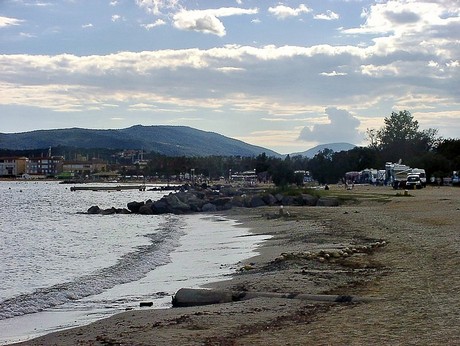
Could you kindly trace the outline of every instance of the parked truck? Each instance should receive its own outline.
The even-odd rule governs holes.
[[[387,185],[391,185],[394,189],[405,188],[421,188],[426,186],[426,173],[424,169],[412,168],[406,165],[399,163],[395,163],[387,162],[385,166],[385,181]]]

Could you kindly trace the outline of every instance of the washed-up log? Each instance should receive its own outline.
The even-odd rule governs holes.
[[[221,290],[192,289],[190,288],[182,288],[177,291],[175,295],[172,299],[172,303],[174,307],[180,307],[193,306],[206,305],[213,304],[226,303],[234,301],[233,293],[231,291]]]
[[[345,295],[329,295],[313,294],[291,293],[256,292],[218,290],[198,289],[186,288],[180,288],[172,299],[172,303],[174,307],[180,307],[206,305],[213,304],[226,303],[236,301],[240,301],[255,298],[275,298],[296,299],[327,302],[337,303],[352,302],[368,302],[377,300],[381,300],[378,298],[360,297]]]

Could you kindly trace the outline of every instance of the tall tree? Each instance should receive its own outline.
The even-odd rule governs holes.
[[[393,111],[390,116],[384,119],[385,125],[373,135],[372,140],[375,141],[371,144],[377,146],[380,150],[385,161],[394,161],[401,159],[409,163],[413,157],[424,153],[433,149],[438,141],[436,129],[420,130],[418,121],[414,119],[412,115],[409,111],[405,110],[397,113]]]

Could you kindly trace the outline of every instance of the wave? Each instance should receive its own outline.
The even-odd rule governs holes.
[[[170,262],[170,253],[180,244],[179,240],[184,234],[184,222],[177,216],[171,215],[166,217],[165,221],[159,225],[157,232],[146,235],[150,240],[150,244],[138,247],[135,252],[129,253],[123,256],[112,266],[101,269],[91,274],[80,277],[72,281],[38,289],[31,293],[19,295],[0,302],[0,320],[38,312],[86,297],[99,294],[118,285],[140,280],[157,267]]]

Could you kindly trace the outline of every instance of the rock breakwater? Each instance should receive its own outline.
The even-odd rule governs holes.
[[[116,214],[128,214],[133,213],[147,215],[155,215],[168,213],[177,214],[183,214],[199,212],[213,212],[227,210],[236,207],[254,208],[264,206],[339,206],[339,199],[331,197],[317,197],[310,194],[300,193],[294,196],[280,193],[273,194],[268,192],[258,191],[253,192],[228,186],[211,188],[209,187],[194,187],[184,186],[179,192],[173,193],[172,192],[155,201],[150,200],[144,201],[132,201],[127,204],[126,208],[116,208],[102,209],[97,206],[91,206],[86,213],[91,214],[101,214],[105,215]]]

